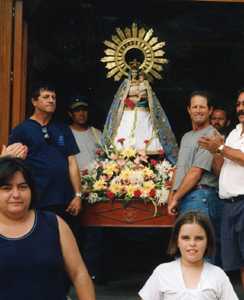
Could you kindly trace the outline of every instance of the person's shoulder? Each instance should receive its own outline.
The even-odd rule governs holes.
[[[32,123],[30,119],[27,119],[25,120],[12,129],[11,131],[12,135],[14,133],[20,133],[24,131],[29,130],[32,125]]]
[[[185,132],[183,135],[181,140],[183,140],[192,136],[193,132],[193,130],[188,130],[190,131]]]
[[[179,260],[174,260],[169,262],[163,263],[157,266],[154,270],[155,273],[160,273],[164,272],[163,273],[167,272],[169,274],[177,267],[179,262],[177,261]]]
[[[69,128],[69,125],[64,122],[59,121],[55,120],[52,120],[49,124],[49,126],[56,127],[61,129],[65,128],[63,129]]]
[[[58,121],[54,120],[56,121],[52,121],[49,125],[53,130],[60,131],[67,134],[68,132],[68,134],[72,134],[71,128],[70,127],[67,123],[59,121]]]
[[[37,217],[45,220],[45,222],[50,223],[51,223],[55,220],[57,220],[57,215],[54,213],[49,211],[37,210],[36,211]]]
[[[99,129],[92,126],[89,128],[97,134],[100,135],[102,134],[102,131]]]
[[[211,125],[208,126],[204,129],[208,132],[216,132],[216,128],[215,128]]]
[[[18,129],[27,127],[31,126],[32,122],[31,119],[27,119],[25,120],[17,125],[17,126],[13,128],[16,129],[18,130]]]
[[[217,278],[221,279],[222,278],[226,278],[227,276],[223,269],[222,269],[219,267],[208,262],[205,262],[205,266],[207,271],[208,276],[211,276],[213,278]]]

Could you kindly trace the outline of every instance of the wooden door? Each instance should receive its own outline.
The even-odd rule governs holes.
[[[0,145],[7,143],[8,138],[11,128],[15,126],[24,119],[25,115],[26,79],[27,49],[27,25],[23,20],[23,1],[1,0],[0,3],[0,51]]]

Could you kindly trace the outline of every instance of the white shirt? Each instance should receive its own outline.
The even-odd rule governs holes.
[[[219,180],[219,196],[223,199],[233,197],[240,195],[244,195],[244,167],[231,160],[224,158],[224,163],[221,169]],[[225,145],[235,149],[239,149],[240,151],[244,152],[244,135],[241,135],[242,129],[242,124],[238,124],[235,129],[231,131],[226,140]]]
[[[159,265],[154,271],[144,286],[139,292],[140,297],[144,300],[238,300],[229,279],[222,269],[207,262],[204,262],[202,273],[197,288],[193,289],[186,288],[183,277],[181,268],[180,259]]]
[[[96,150],[100,141],[101,135],[101,131],[93,127],[89,127],[88,129],[84,131],[80,131],[76,130],[71,127],[72,132],[75,138],[75,139],[80,151],[76,156],[77,161],[79,166],[80,171],[90,168],[96,157]]]

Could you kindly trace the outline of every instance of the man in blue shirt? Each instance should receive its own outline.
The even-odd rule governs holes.
[[[56,95],[55,90],[48,86],[39,86],[34,92],[31,99],[34,109],[33,115],[13,129],[9,139],[9,144],[20,142],[28,147],[28,154],[25,161],[30,167],[32,171],[36,185],[39,198],[35,208],[52,211],[64,218],[71,227],[73,227],[74,216],[77,216],[81,209],[81,190],[80,175],[78,166],[75,155],[80,152],[70,129],[64,124],[56,122],[52,118],[56,108]]]

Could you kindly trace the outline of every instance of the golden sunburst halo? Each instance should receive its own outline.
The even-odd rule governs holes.
[[[137,24],[133,23],[130,28],[126,27],[123,31],[121,28],[116,28],[116,34],[112,35],[111,40],[105,40],[104,43],[107,47],[104,52],[105,52],[105,56],[100,60],[105,64],[105,68],[108,69],[107,78],[115,77],[114,78],[115,81],[119,81],[122,76],[128,76],[131,68],[128,61],[126,61],[126,55],[131,49],[136,49],[142,52],[144,58],[139,68],[143,70],[147,74],[150,79],[156,78],[157,79],[162,79],[160,72],[163,70],[162,65],[168,62],[164,57],[165,52],[162,50],[165,45],[165,41],[160,42],[156,36],[153,36],[153,29],[146,30],[144,27],[138,28]]]

